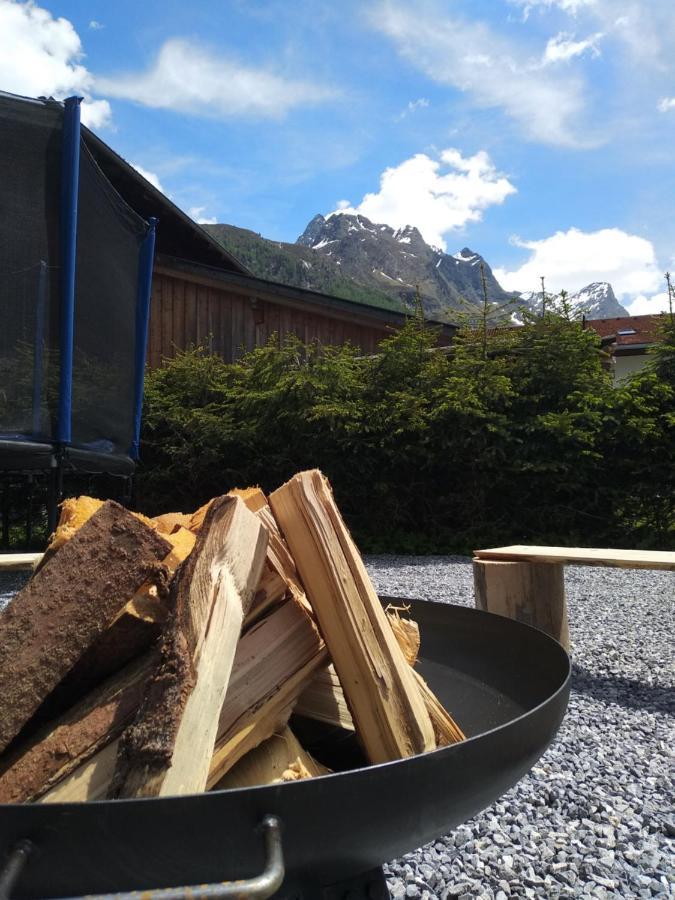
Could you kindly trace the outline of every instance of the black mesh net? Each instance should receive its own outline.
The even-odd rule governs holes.
[[[128,454],[133,436],[136,326],[135,320],[138,291],[138,273],[140,250],[147,228],[146,224],[124,201],[106,179],[83,143],[80,152],[80,167],[72,403],[72,445],[102,452]]]
[[[51,440],[56,427],[59,369],[58,353],[59,273],[59,210],[61,175],[61,143],[63,112],[60,108],[0,96],[0,322],[0,438]]]
[[[58,104],[33,102],[0,95],[0,322],[0,440],[55,442],[59,393],[60,210],[63,107]],[[128,455],[133,437],[136,323],[140,251],[147,225],[116,193],[81,140],[78,212],[72,403],[72,446],[105,454]]]

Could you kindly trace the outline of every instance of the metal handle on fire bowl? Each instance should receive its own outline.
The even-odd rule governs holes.
[[[86,895],[86,900],[167,900],[180,900],[206,898],[210,900],[265,900],[277,891],[283,882],[285,871],[281,840],[281,828],[279,819],[273,816],[266,816],[261,824],[265,846],[266,861],[263,873],[250,879],[209,884],[110,894]],[[10,900],[11,893],[28,859],[32,846],[29,841],[24,840],[17,843],[7,857],[0,871],[0,900]],[[65,900],[84,900],[84,897],[72,897]]]

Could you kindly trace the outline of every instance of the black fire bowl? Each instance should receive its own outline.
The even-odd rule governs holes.
[[[448,832],[489,805],[522,777],[547,748],[559,726],[568,703],[570,662],[560,645],[542,632],[507,618],[464,607],[406,599],[421,631],[420,672],[469,737],[465,742],[413,758],[282,785],[214,792],[190,797],[69,804],[0,806],[0,855],[27,838],[34,848],[12,891],[12,898],[66,897],[219,882],[249,878],[264,869],[266,860],[261,824],[269,815],[279,818],[286,873],[278,897],[344,896],[335,883],[365,886],[372,900],[381,895],[383,880],[374,875],[383,863]]]

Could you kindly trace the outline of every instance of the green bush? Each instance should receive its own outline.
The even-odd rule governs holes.
[[[495,543],[545,543],[669,547],[675,536],[675,414],[674,341],[664,341],[652,366],[615,391],[594,333],[563,316],[550,313],[515,330],[461,330],[451,348],[436,350],[436,333],[417,318],[383,341],[376,356],[364,357],[353,347],[306,346],[291,336],[280,345],[276,338],[232,365],[195,348],[147,375],[141,468],[137,480],[137,500],[144,511],[190,510],[235,486],[257,484],[269,492],[301,468],[320,467],[331,480],[337,500],[362,548],[382,552],[463,552]]]

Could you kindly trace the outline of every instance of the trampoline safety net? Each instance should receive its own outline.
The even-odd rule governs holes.
[[[62,112],[59,108],[28,102],[18,103],[0,96],[0,435],[6,439],[31,438],[38,441],[50,441],[55,433],[59,382],[58,338],[59,326],[59,206],[61,175]]]
[[[139,255],[147,228],[146,224],[122,199],[101,172],[85,145],[81,145],[80,156],[72,403],[72,445],[107,453],[128,453],[132,443],[133,428],[135,368],[134,364]]]
[[[52,101],[36,102],[0,95],[0,362],[0,440],[56,443],[58,428],[60,357],[59,328],[61,312],[61,231],[63,106]],[[129,455],[134,436],[137,320],[140,254],[149,227],[113,189],[80,138],[72,378],[71,447],[111,455]]]

